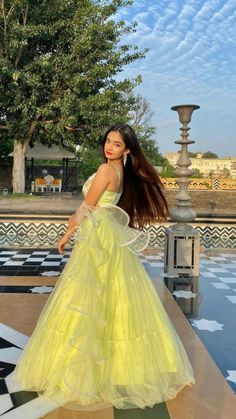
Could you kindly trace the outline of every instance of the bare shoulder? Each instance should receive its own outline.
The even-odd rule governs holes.
[[[107,163],[103,163],[98,167],[98,171],[105,172],[105,171],[107,172],[112,170],[111,165]]]
[[[102,163],[99,167],[97,171],[98,174],[102,176],[112,176],[114,172],[113,168],[107,163]]]

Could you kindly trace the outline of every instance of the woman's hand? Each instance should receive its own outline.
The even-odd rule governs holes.
[[[69,236],[66,234],[58,241],[57,248],[60,255],[63,255],[64,251],[64,248],[67,243],[69,240],[70,236]]]

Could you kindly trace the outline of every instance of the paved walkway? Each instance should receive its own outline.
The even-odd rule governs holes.
[[[32,196],[15,198],[6,198],[0,197],[0,214],[49,214],[62,214],[68,215],[74,212],[83,200],[82,194],[74,195],[69,195],[67,196],[64,194],[61,195],[57,194],[55,196],[51,195],[47,197],[45,196]],[[220,216],[221,217],[231,217],[236,218],[236,213],[234,209],[227,208],[222,212],[212,209],[209,213],[209,208],[199,210],[199,215],[214,217]],[[194,209],[198,212],[196,208]]]
[[[63,196],[62,198],[50,196],[51,197],[42,197],[44,196],[35,197],[4,198],[0,198],[0,213],[12,213],[27,214],[31,213],[46,214],[70,214],[74,212],[80,204],[83,198],[81,194],[76,196],[70,197]]]

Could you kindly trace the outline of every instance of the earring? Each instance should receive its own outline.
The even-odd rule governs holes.
[[[126,166],[127,158],[127,154],[124,153],[123,156],[123,166],[125,167]]]

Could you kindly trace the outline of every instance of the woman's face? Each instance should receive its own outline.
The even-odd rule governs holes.
[[[124,153],[128,153],[129,151],[126,147],[125,143],[119,131],[112,131],[110,132],[109,132],[106,138],[104,146],[104,153],[106,158],[110,160],[120,160],[122,157]]]

